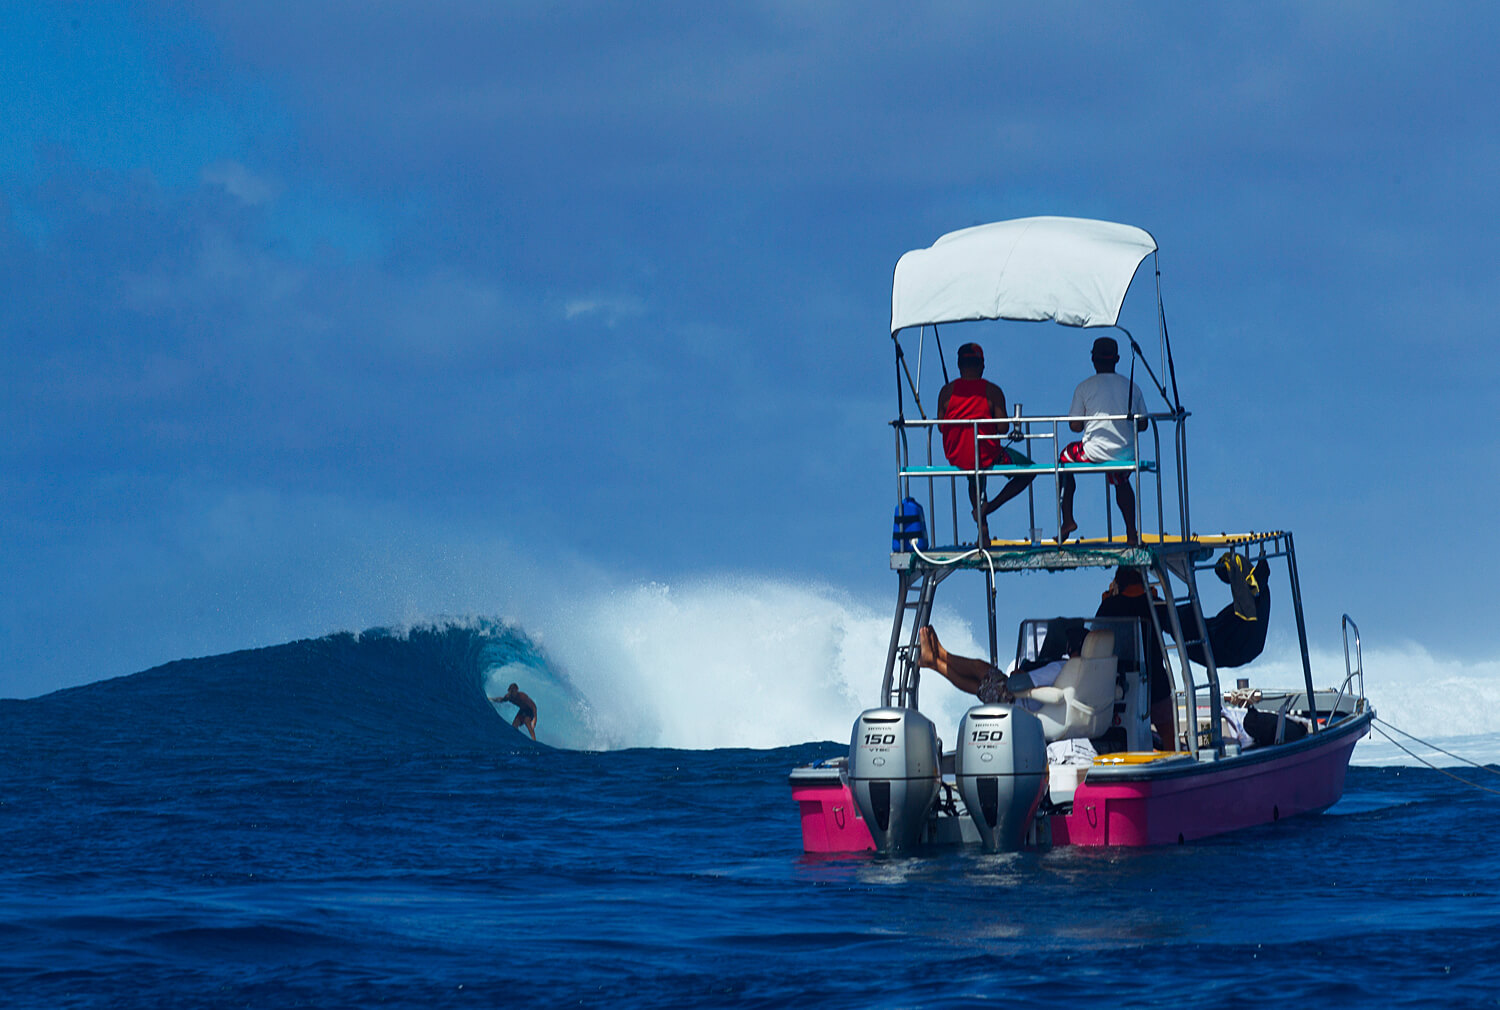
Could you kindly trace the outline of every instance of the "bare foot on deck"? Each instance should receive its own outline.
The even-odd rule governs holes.
[[[1065,543],[1069,536],[1077,530],[1078,526],[1076,522],[1068,521],[1064,521],[1061,525],[1058,540],[1059,544]]]
[[[976,545],[980,547],[989,547],[989,536],[987,526],[987,517],[993,509],[989,507],[982,513],[977,506],[970,512],[977,526],[977,536]]]

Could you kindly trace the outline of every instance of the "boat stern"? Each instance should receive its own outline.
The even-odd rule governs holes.
[[[843,774],[848,759],[841,757],[794,769],[789,778],[793,800],[798,805],[802,832],[804,851],[814,854],[874,851],[876,847]]]

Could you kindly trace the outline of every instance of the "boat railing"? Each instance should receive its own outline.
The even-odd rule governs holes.
[[[901,419],[891,422],[896,433],[898,500],[913,498],[925,504],[930,543],[973,541],[978,526],[967,503],[968,477],[986,477],[986,500],[993,501],[996,482],[1022,476],[1051,477],[1052,500],[1043,507],[1052,516],[1054,536],[1062,521],[1060,499],[1063,476],[1130,473],[1139,486],[1144,475],[1154,478],[1154,495],[1137,494],[1136,527],[1142,536],[1182,535],[1186,528],[1186,509],[1180,490],[1186,485],[1179,474],[1178,529],[1169,530],[1163,483],[1162,425],[1179,426],[1184,415],[1161,413],[1141,415],[1023,415],[1018,405],[1015,415],[999,419]],[[1071,441],[1082,437],[1073,431],[1070,424],[1106,421],[1132,423],[1144,417],[1149,423],[1144,433],[1131,423],[1133,443],[1129,459],[1099,463],[1060,463],[1059,453]],[[949,464],[942,451],[942,431],[955,427],[967,427],[976,446],[991,443],[1017,447],[1032,462],[967,469]],[[1025,540],[1035,544],[1043,540],[1036,498],[1036,481],[1025,492],[1028,514]],[[1105,533],[1112,537],[1116,515],[1105,485]],[[943,505],[949,521],[939,522],[939,505]]]
[[[1344,653],[1346,668],[1346,675],[1330,713],[1336,713],[1346,691],[1354,680],[1358,681],[1358,699],[1366,698],[1362,664],[1362,651],[1358,626],[1347,613],[1342,616],[1342,629]],[[1352,628],[1354,635],[1354,652],[1352,666],[1349,645],[1349,633]]]

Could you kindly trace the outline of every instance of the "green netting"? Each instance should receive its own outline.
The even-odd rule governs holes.
[[[1147,547],[1088,545],[1061,545],[1051,544],[1019,548],[995,547],[990,549],[988,562],[980,553],[971,553],[965,557],[963,549],[940,549],[926,552],[926,558],[913,554],[892,554],[892,567],[897,569],[953,567],[983,569],[991,567],[998,571],[1058,571],[1082,568],[1150,565],[1153,560],[1152,550]]]

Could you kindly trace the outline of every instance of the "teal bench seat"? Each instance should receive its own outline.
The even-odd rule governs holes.
[[[1102,473],[1128,471],[1156,472],[1156,461],[1145,460],[1140,462],[1074,463],[1061,463],[1061,470],[1065,472]],[[947,465],[914,465],[900,469],[899,477],[926,477],[963,476],[970,472],[955,466]],[[1056,467],[1053,463],[1034,463],[1027,465],[999,465],[978,472],[982,475],[1011,476],[1021,474],[1052,473]]]

